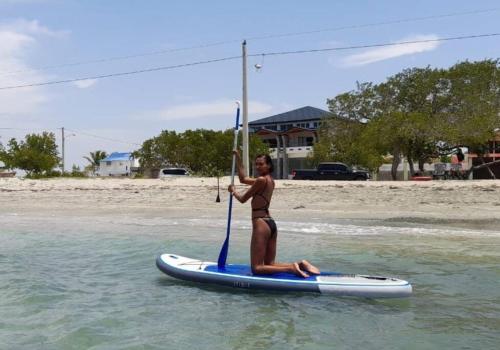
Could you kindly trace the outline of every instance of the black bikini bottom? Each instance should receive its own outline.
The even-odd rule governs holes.
[[[271,237],[275,236],[277,233],[277,226],[273,218],[271,217],[262,217],[256,219],[263,219],[269,227],[271,231]]]

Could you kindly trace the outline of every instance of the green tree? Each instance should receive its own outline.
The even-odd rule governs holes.
[[[437,119],[442,111],[442,107],[447,106],[440,93],[443,70],[433,69],[427,67],[406,69],[400,73],[388,78],[386,82],[378,85],[377,89],[380,95],[383,114],[380,118],[386,118],[388,123],[395,123],[397,127],[389,128],[391,138],[396,139],[391,152],[393,156],[393,177],[402,154],[406,157],[410,165],[410,172],[414,174],[414,161],[418,162],[419,169],[423,171],[424,163],[434,156],[439,134],[435,132],[435,126]]]
[[[4,148],[2,143],[0,141],[0,161],[2,161],[5,165],[6,167],[5,161],[6,163],[6,159],[5,148]]]
[[[440,129],[445,130],[443,140],[448,148],[454,148],[458,146],[465,146],[476,153],[483,154],[485,143],[493,138],[495,129],[500,126],[500,59],[475,62],[462,62],[455,65],[446,72],[446,90],[443,91],[448,101],[446,113],[442,115]]]
[[[71,177],[86,177],[85,173],[82,171],[81,171],[80,167],[74,164],[73,164],[71,173],[70,174]]]
[[[7,169],[12,169],[12,164],[11,153],[7,151],[4,146],[0,143],[0,161],[2,161]]]
[[[41,134],[29,134],[25,136],[25,140],[19,142],[13,138],[9,141],[7,148],[2,151],[2,157],[8,168],[18,168],[26,171],[29,176],[47,174],[58,165],[60,160],[58,156],[56,141],[53,133],[44,132]]]
[[[414,174],[414,162],[418,163],[419,170],[423,170],[424,163],[440,156],[445,156],[458,147],[465,146],[475,153],[483,153],[484,146],[493,136],[494,130],[500,126],[499,60],[485,60],[478,62],[465,62],[459,63],[448,69],[415,68],[406,69],[377,85],[370,83],[358,84],[356,90],[341,94],[332,99],[327,100],[331,112],[336,121],[325,123],[318,143],[315,147],[314,158],[316,162],[323,160],[339,160],[372,168],[388,155],[392,158],[392,175],[395,180],[397,167],[402,155],[408,158],[410,170]]]
[[[146,169],[157,169],[166,166],[176,166],[189,168],[193,173],[205,176],[219,176],[228,172],[231,166],[234,130],[230,129],[223,131],[217,131],[202,129],[195,130],[187,130],[181,134],[174,131],[162,131],[159,136],[153,138],[145,141],[140,149],[134,152],[134,156],[139,158],[143,171]],[[262,141],[257,137],[251,136],[249,141],[250,155],[253,156],[260,153],[267,153],[268,149]]]
[[[106,158],[107,157],[107,153],[106,152],[101,150],[98,150],[94,152],[90,152],[89,156],[84,156],[83,158],[87,160],[89,163],[90,170],[92,171],[92,174],[96,174],[95,173],[97,169],[100,165],[100,161]]]

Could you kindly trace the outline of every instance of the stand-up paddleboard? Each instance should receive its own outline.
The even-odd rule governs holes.
[[[313,292],[337,295],[356,296],[372,298],[399,298],[411,296],[412,286],[406,281],[394,278],[362,275],[352,275],[337,273],[322,273],[318,276],[311,276],[307,278],[303,278],[287,273],[281,273],[270,275],[256,275],[252,274],[250,266],[246,265],[227,264],[224,269],[219,269],[217,263],[197,260],[173,254],[161,254],[156,261],[157,267],[166,274],[176,278],[189,281],[214,284],[239,288],[273,290],[280,291]]]

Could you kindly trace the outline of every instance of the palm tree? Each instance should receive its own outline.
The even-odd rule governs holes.
[[[94,152],[90,152],[90,156],[84,156],[83,158],[87,160],[90,164],[89,166],[91,169],[93,174],[95,175],[96,170],[99,166],[100,165],[100,161],[106,158],[108,154],[104,151],[98,150]]]

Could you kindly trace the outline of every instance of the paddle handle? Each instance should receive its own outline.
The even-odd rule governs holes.
[[[237,111],[236,125],[234,131],[234,136],[233,151],[237,151],[238,142],[239,114],[240,110],[239,105]],[[231,182],[231,185],[234,185],[234,181],[236,168],[236,155],[233,153],[232,160]]]

